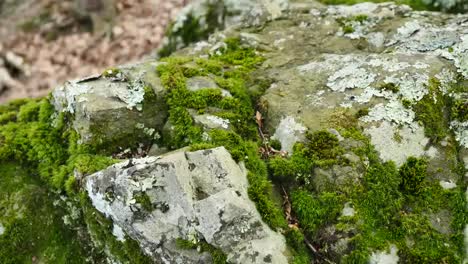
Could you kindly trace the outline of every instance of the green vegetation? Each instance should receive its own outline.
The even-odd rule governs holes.
[[[344,138],[362,141],[365,145],[352,150],[364,160],[368,160],[369,164],[361,181],[351,185],[331,185],[326,190],[318,191],[311,182],[316,177],[313,168],[326,164],[323,168],[334,159],[333,164],[357,166],[346,162],[340,158],[344,151],[334,135],[324,131],[309,133],[307,143],[296,143],[293,155],[288,158],[275,157],[269,160],[269,169],[273,180],[283,185],[289,192],[293,212],[301,229],[286,233],[287,240],[297,258],[299,263],[308,263],[302,260],[312,254],[317,258],[326,258],[344,263],[367,263],[371,253],[377,250],[387,250],[390,244],[395,244],[399,250],[399,259],[411,263],[458,263],[463,257],[463,229],[467,219],[467,209],[463,200],[465,186],[451,190],[444,190],[426,176],[427,164],[425,160],[411,157],[398,169],[393,162],[381,162],[369,141],[352,123],[334,120],[334,123],[346,126],[339,131]],[[341,259],[333,259],[337,256],[327,255],[326,251],[316,253],[310,252],[303,246],[304,237],[319,248],[327,248],[334,239],[323,235],[323,230],[334,225],[339,233],[345,233],[350,240],[345,256]],[[449,221],[452,231],[448,234],[441,233],[430,222],[432,215],[442,210],[454,212]],[[345,202],[349,202],[355,210],[355,216],[340,216]]]
[[[273,155],[262,158],[258,152],[268,144],[259,140],[254,106],[270,81],[255,79],[252,73],[264,59],[251,48],[242,47],[238,39],[226,39],[227,47],[208,58],[177,57],[165,58],[166,63],[158,66],[157,71],[167,92],[166,101],[169,108],[169,120],[174,129],[161,140],[171,149],[189,146],[193,150],[224,146],[236,161],[243,161],[248,170],[249,196],[268,225],[286,236],[293,263],[310,263],[312,259],[327,260],[344,263],[366,263],[371,253],[377,250],[385,250],[393,243],[399,248],[399,258],[408,263],[459,263],[464,256],[463,229],[468,220],[465,199],[466,183],[460,180],[456,189],[444,190],[427,175],[427,160],[411,157],[399,168],[392,162],[382,162],[368,140],[357,126],[357,119],[368,114],[368,108],[361,109],[354,115],[339,113],[330,120],[330,126],[337,128],[344,139],[353,142],[346,148],[337,135],[324,130],[307,133],[305,142],[297,143],[291,156]],[[0,217],[0,223],[6,227],[6,233],[0,237],[0,263],[25,263],[34,256],[45,262],[65,262],[72,259],[79,263],[89,255],[89,238],[77,238],[77,231],[72,231],[65,227],[61,218],[67,212],[51,207],[49,198],[57,196],[44,190],[51,189],[59,194],[67,195],[71,203],[81,210],[74,226],[89,230],[95,245],[92,252],[94,258],[98,260],[110,252],[122,263],[151,263],[150,258],[142,253],[137,243],[129,238],[122,242],[118,241],[112,233],[113,223],[97,211],[79,188],[74,173],[90,174],[115,162],[112,158],[99,154],[96,146],[77,144],[79,137],[71,128],[69,118],[66,114],[55,115],[52,107],[47,99],[35,100],[17,100],[0,107],[0,208],[10,208],[16,204],[15,196],[18,192],[26,199],[23,217],[7,213]],[[461,100],[452,100],[449,110],[445,108],[447,99],[439,90],[439,82],[433,78],[428,86],[429,93],[418,102],[404,102],[405,106],[414,110],[417,118],[424,126],[426,135],[436,143],[447,136],[446,116],[466,121],[466,104]],[[229,120],[233,130],[213,129],[204,133],[203,129],[195,124],[189,109],[202,113],[210,113]],[[320,169],[333,177],[344,167],[359,174],[354,181],[338,184],[332,181],[326,188],[318,188],[316,171]],[[182,249],[196,249],[212,254],[215,263],[226,263],[225,253],[203,241],[195,242],[179,239],[176,244]],[[186,88],[186,80],[195,76],[208,76],[214,79],[219,87],[230,92],[232,97],[223,96],[219,89],[202,89],[194,92]],[[446,222],[451,224],[448,233],[441,232],[431,221],[434,215],[443,210],[450,212]],[[338,259],[326,250],[341,238],[346,238],[349,243],[343,251],[344,259]],[[155,207],[146,193],[136,193],[135,200],[146,211],[151,212]],[[145,103],[151,103],[156,96],[150,87],[145,87]],[[346,216],[340,215],[346,203],[352,206],[354,214]],[[398,93],[398,86],[387,83],[382,89]],[[352,21],[361,24],[369,18],[357,15]],[[280,150],[281,144],[277,141],[270,141],[270,146]],[[352,163],[344,154],[354,154],[358,157]],[[323,230],[336,230],[340,237],[328,234]],[[278,191],[283,195],[284,209],[280,205]],[[459,165],[457,173],[464,176],[464,167]],[[311,245],[318,247],[318,253],[311,249]],[[116,76],[113,69],[108,77]]]
[[[399,86],[394,83],[384,83],[386,84],[382,84],[379,88],[382,90],[390,91],[395,93],[399,92]]]
[[[120,72],[121,74],[121,70],[117,68],[113,67],[109,68],[107,68],[107,69],[103,71],[102,76],[106,78],[116,77]]]
[[[309,234],[313,234],[319,230],[319,229],[336,220],[342,210],[343,202],[339,194],[326,192],[320,193],[317,197],[309,192],[304,190],[299,189],[291,194],[292,206],[297,216],[303,230]]]
[[[142,208],[148,212],[152,212],[154,208],[154,207],[149,197],[146,193],[139,193],[133,196],[133,197],[137,203],[139,203],[142,207]]]
[[[451,115],[452,120],[457,120],[461,122],[463,122],[468,121],[468,100],[466,99],[459,99],[453,101],[451,109],[452,117]]]
[[[80,238],[77,233],[84,231],[79,229],[72,229],[64,223],[63,218],[67,213],[63,208],[54,205],[54,201],[61,201],[59,196],[47,190],[38,177],[21,165],[10,162],[1,162],[0,167],[0,215],[0,223],[5,229],[5,233],[0,236],[0,262],[5,264],[12,263],[30,263],[35,261],[43,263],[84,263],[90,255],[98,261],[102,256],[93,252],[85,239],[86,233],[85,231]]]
[[[440,142],[446,135],[446,131],[448,131],[448,125],[445,118],[445,107],[447,99],[442,93],[439,88],[440,83],[437,79],[433,78],[429,80],[428,89],[429,93],[423,97],[420,101],[416,102],[412,107],[416,114],[416,120],[420,122],[424,125],[425,135],[430,138],[434,142]]]
[[[113,159],[99,154],[94,146],[78,144],[79,136],[71,127],[69,119],[66,114],[54,115],[54,110],[48,99],[12,101],[8,104],[0,106],[0,116],[4,117],[0,126],[0,183],[7,196],[0,197],[0,203],[8,208],[18,202],[7,197],[17,197],[24,200],[28,210],[22,218],[12,217],[5,221],[6,231],[0,240],[0,263],[22,263],[31,261],[33,257],[45,262],[61,263],[70,262],[82,263],[92,254],[94,259],[104,258],[107,249],[124,263],[148,263],[148,257],[144,256],[136,243],[128,238],[125,243],[118,242],[110,231],[112,226],[111,222],[94,209],[88,200],[83,199],[79,204],[79,188],[73,175],[77,172],[86,175],[103,169],[117,161]],[[60,200],[55,194],[49,194],[48,189],[68,196],[67,201],[75,206],[81,215],[73,224],[75,228],[65,227],[61,217],[69,212],[63,208],[50,205],[53,199]],[[94,240],[102,243],[100,252],[95,252],[90,249],[90,238],[78,237],[74,230],[78,227],[89,230]],[[16,194],[7,186],[14,183],[18,185]],[[17,168],[20,172],[2,172],[9,168]],[[31,189],[22,189],[25,184]],[[12,167],[12,161],[19,165]],[[19,255],[18,249],[25,253]],[[22,176],[27,172],[28,176]]]
[[[208,252],[211,256],[214,264],[223,264],[227,263],[227,257],[221,250],[216,248],[204,241],[194,242],[190,241],[179,238],[176,241],[177,248],[189,250],[194,250],[199,249],[199,252]]]
[[[402,165],[399,171],[401,180],[401,184],[400,188],[403,193],[412,194],[418,194],[421,189],[423,181],[426,176],[427,164],[425,160],[419,159],[413,157],[409,157],[405,164]]]
[[[349,34],[355,32],[355,30],[353,26],[357,24],[363,24],[368,20],[368,16],[366,15],[358,15],[353,17],[347,18],[338,18],[337,21],[341,26],[345,34]]]

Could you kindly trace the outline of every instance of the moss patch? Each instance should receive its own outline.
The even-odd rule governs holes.
[[[420,122],[424,125],[425,135],[430,138],[434,142],[438,142],[443,139],[447,135],[445,131],[448,131],[448,125],[445,117],[446,113],[445,104],[446,106],[447,99],[442,93],[439,88],[440,83],[436,78],[432,78],[427,86],[429,93],[423,97],[420,101],[413,105],[413,109],[416,114],[416,120]]]
[[[71,127],[67,116],[63,114],[56,115],[47,98],[36,100],[19,100],[0,107],[0,115],[12,115],[0,127],[0,168],[8,168],[13,161],[22,167],[27,168],[30,175],[16,178],[17,184],[25,184],[33,179],[39,185],[62,194],[67,194],[69,203],[74,204],[83,214],[74,225],[89,229],[93,240],[103,244],[100,252],[93,253],[94,248],[87,237],[82,245],[73,238],[74,230],[64,226],[61,218],[55,218],[59,212],[62,214],[71,213],[61,207],[57,208],[47,205],[47,201],[56,196],[38,196],[38,202],[42,201],[45,205],[37,206],[37,210],[43,210],[25,217],[35,219],[26,225],[23,219],[12,220],[8,225],[7,233],[18,237],[18,243],[10,243],[7,248],[9,253],[3,253],[7,256],[24,249],[24,258],[31,257],[31,253],[37,257],[44,256],[45,262],[62,263],[75,260],[79,263],[83,263],[88,256],[98,260],[105,257],[105,250],[108,246],[112,254],[125,263],[144,263],[139,260],[144,258],[137,244],[129,239],[124,243],[115,240],[112,234],[104,224],[110,222],[101,215],[101,223],[96,223],[98,215],[96,211],[91,211],[92,205],[76,202],[80,186],[75,178],[74,173],[86,175],[105,168],[117,161],[112,158],[95,154],[96,150],[94,146],[78,144],[79,136]],[[36,194],[27,192],[18,194],[21,199],[28,199]],[[40,246],[47,244],[46,240],[55,243],[53,248]],[[40,227],[46,224],[54,224],[55,227]],[[130,247],[129,252],[123,251],[121,247]],[[7,197],[2,197],[0,202],[8,202]],[[36,237],[27,237],[37,235],[37,239],[44,239],[36,243]],[[52,218],[43,220],[41,215]],[[11,260],[17,260],[20,256],[18,255]],[[2,182],[7,176],[2,175]],[[26,260],[14,261],[20,263]],[[45,223],[35,222],[41,220]],[[5,236],[10,240],[10,235]]]
[[[72,229],[64,224],[64,218],[67,214],[66,210],[56,205],[54,201],[60,201],[60,197],[56,194],[50,192],[34,173],[30,171],[24,166],[10,162],[1,162],[0,167],[0,215],[0,222],[5,228],[5,233],[0,236],[0,263],[33,263],[37,261],[43,263],[85,263],[87,258],[92,257],[98,261],[104,257],[98,253],[94,252],[89,244],[86,232],[79,234],[85,230],[83,226],[77,225]]]

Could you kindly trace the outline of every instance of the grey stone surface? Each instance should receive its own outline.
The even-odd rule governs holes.
[[[266,260],[270,259],[272,263],[287,263],[285,240],[281,235],[274,232],[263,222],[253,203],[248,198],[247,189],[248,185],[245,168],[237,164],[226,150],[221,147],[219,148],[190,152],[180,150],[163,156],[129,160],[112,166],[86,178],[86,188],[95,208],[112,219],[115,225],[132,238],[138,241],[143,250],[157,262],[180,263],[199,263],[203,257],[195,250],[181,250],[175,245],[177,238],[193,241],[205,241],[226,253],[230,263],[271,263]],[[138,202],[136,196],[146,194],[153,208],[149,211]]]
[[[215,81],[208,77],[202,76],[196,76],[188,79],[187,78],[186,85],[187,89],[191,91],[198,91],[204,89],[219,89],[221,92],[223,96],[228,97],[232,96],[229,91],[219,88]]]

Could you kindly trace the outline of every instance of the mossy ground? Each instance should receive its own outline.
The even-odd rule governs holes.
[[[103,229],[107,232],[103,223],[95,224],[96,219],[103,218],[90,204],[88,200],[80,199],[79,184],[73,174],[86,175],[103,169],[117,161],[107,156],[99,155],[94,146],[78,144],[79,137],[69,123],[68,117],[64,114],[56,114],[49,100],[45,98],[14,101],[0,107],[0,144],[0,160],[1,192],[5,194],[0,199],[2,206],[13,207],[19,202],[9,198],[12,194],[11,186],[16,186],[18,199],[25,202],[26,212],[22,217],[11,217],[6,221],[7,227],[5,234],[1,236],[0,247],[2,251],[0,263],[22,263],[31,261],[31,257],[43,258],[45,262],[54,263],[84,263],[91,260],[98,261],[105,257],[105,250],[110,250],[113,255],[119,256],[124,263],[142,263],[141,259],[146,258],[130,239],[125,243],[118,242],[110,232],[108,236],[100,235]],[[73,205],[80,211],[79,219],[73,222],[74,228],[66,227],[60,217],[70,213],[63,207],[54,208],[51,204],[65,197],[67,202]],[[102,248],[94,253],[95,248],[88,235],[78,237],[76,229],[90,230],[93,242],[102,243]],[[22,189],[28,186],[33,189],[28,191]]]
[[[325,191],[317,191],[313,183],[306,178],[314,177],[313,168],[331,165],[320,161],[325,155],[306,155],[314,149],[324,153],[336,153],[337,144],[332,143],[334,135],[323,136],[329,132],[319,131],[308,137],[308,143],[296,143],[294,154],[289,159],[277,158],[270,160],[269,167],[273,178],[278,180],[290,191],[292,208],[304,237],[319,248],[327,248],[334,238],[322,232],[328,227],[335,227],[338,234],[350,240],[342,258],[336,260],[346,263],[368,263],[371,252],[378,250],[387,250],[392,243],[400,249],[398,254],[402,263],[460,263],[464,256],[463,230],[468,214],[464,198],[465,184],[460,173],[459,187],[451,190],[443,190],[441,186],[428,177],[426,159],[409,158],[405,164],[399,168],[392,162],[381,162],[366,137],[356,128],[341,129],[342,136],[362,140],[366,146],[355,150],[363,160],[368,160],[368,166],[361,181],[352,185],[338,186]],[[443,235],[430,224],[431,215],[442,210],[451,211],[450,228],[451,232]],[[347,201],[355,210],[355,216],[341,216],[341,211]],[[337,256],[329,255],[324,250],[312,255],[316,258],[328,258],[333,259]],[[302,256],[298,258],[298,263],[305,263]],[[339,164],[340,159],[336,157],[335,164]],[[296,245],[297,251],[305,251]]]
[[[88,257],[92,256],[96,259],[103,257],[92,252],[92,247],[87,245],[85,229],[79,234],[80,228],[72,229],[64,224],[63,217],[68,213],[59,206],[54,205],[54,200],[60,201],[59,195],[51,192],[49,188],[32,172],[21,165],[9,162],[1,162],[0,167],[0,215],[0,222],[5,228],[5,234],[0,236],[0,262],[5,264],[30,263],[86,263]]]

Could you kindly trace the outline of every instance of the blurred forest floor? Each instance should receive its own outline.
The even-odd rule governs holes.
[[[0,0],[0,103],[16,98],[45,96],[53,88],[67,80],[100,73],[107,67],[136,61],[152,53],[159,46],[170,21],[189,0]]]

